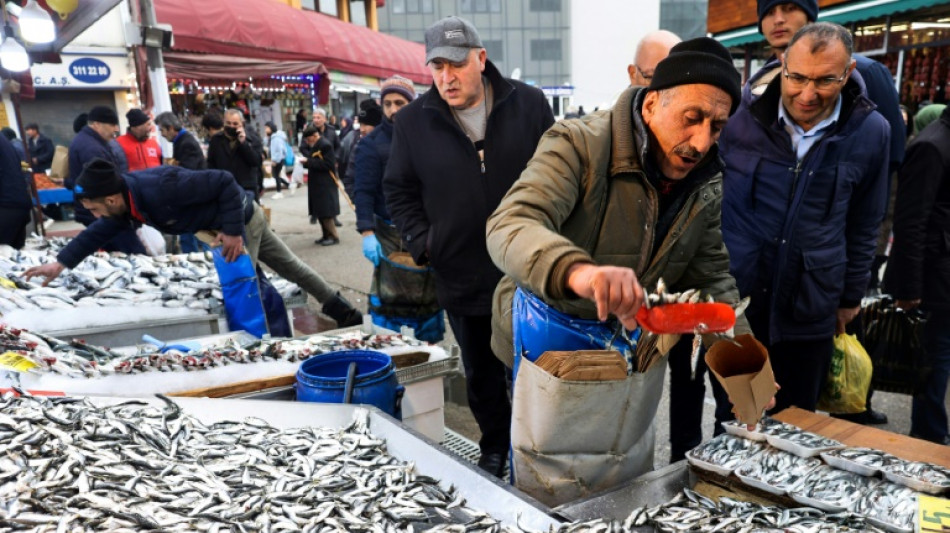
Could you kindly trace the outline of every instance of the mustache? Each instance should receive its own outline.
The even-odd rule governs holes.
[[[676,147],[675,147],[673,151],[675,155],[687,158],[699,160],[704,156],[704,153],[699,151],[692,147],[688,145],[681,145]]]

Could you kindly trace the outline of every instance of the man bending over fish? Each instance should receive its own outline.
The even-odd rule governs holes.
[[[245,245],[254,264],[259,260],[284,278],[297,284],[323,304],[322,310],[342,327],[362,324],[362,314],[353,307],[316,272],[297,257],[267,225],[261,208],[245,192],[228,172],[219,170],[190,170],[174,166],[163,166],[132,173],[120,174],[112,162],[100,158],[88,162],[77,180],[74,192],[76,197],[97,219],[58,253],[56,262],[34,267],[25,272],[27,279],[38,275],[45,278],[44,286],[67,268],[73,268],[85,258],[122,231],[148,224],[167,234],[206,233],[214,234],[214,244],[222,246],[222,254],[228,262],[238,259]]]

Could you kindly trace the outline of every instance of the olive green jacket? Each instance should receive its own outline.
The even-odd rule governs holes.
[[[696,287],[716,300],[733,303],[738,300],[738,290],[729,270],[729,258],[721,235],[722,164],[715,146],[693,171],[706,174],[693,187],[654,256],[654,228],[658,214],[658,194],[645,175],[641,162],[647,153],[648,136],[639,108],[646,91],[632,86],[623,93],[613,109],[592,113],[582,118],[558,122],[545,133],[527,167],[487,222],[487,247],[494,262],[505,275],[493,294],[492,347],[496,356],[510,367],[513,361],[512,298],[516,285],[522,286],[562,312],[585,319],[597,319],[594,301],[579,298],[567,288],[566,272],[573,263],[584,262],[633,268],[643,288],[652,291],[661,277],[672,292]],[[736,335],[750,332],[744,317],[736,324]]]

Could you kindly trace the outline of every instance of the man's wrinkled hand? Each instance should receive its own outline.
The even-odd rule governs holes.
[[[222,254],[227,262],[234,262],[243,252],[244,244],[242,236],[232,236],[219,233],[214,242],[215,245],[222,245]]]
[[[600,266],[588,263],[578,263],[569,268],[567,278],[567,287],[580,297],[592,300],[597,304],[598,320],[605,321],[611,313],[616,317],[626,329],[631,330],[637,327],[636,315],[644,301],[644,293],[634,271],[630,268],[610,266]]]
[[[845,333],[847,324],[848,324],[860,313],[860,306],[850,308],[840,308],[837,310],[836,335],[840,335]]]
[[[30,268],[24,272],[25,279],[28,280],[34,277],[43,277],[44,279],[41,286],[46,286],[53,280],[58,277],[61,272],[65,269],[65,265],[58,262],[52,262]]]

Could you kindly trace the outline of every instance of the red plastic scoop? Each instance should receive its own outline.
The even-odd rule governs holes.
[[[655,305],[649,308],[643,306],[638,312],[636,318],[639,324],[645,329],[656,334],[724,333],[735,325],[736,315],[732,306],[725,303],[703,303],[672,303]]]

